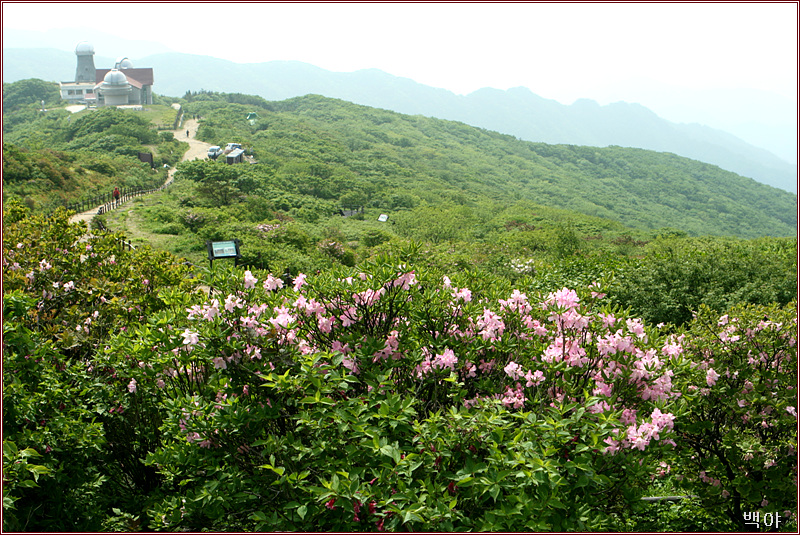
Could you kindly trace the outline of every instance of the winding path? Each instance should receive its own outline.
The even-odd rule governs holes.
[[[197,120],[193,119],[187,119],[183,123],[180,129],[173,131],[176,139],[189,143],[189,148],[183,156],[181,161],[184,161],[207,157],[207,150],[212,145],[196,139],[197,131],[199,126]],[[76,214],[70,218],[71,224],[83,220],[88,226],[91,221],[98,213],[99,206],[82,213]],[[175,166],[168,171],[165,185],[171,183],[175,170]],[[189,134],[187,139],[187,130]]]

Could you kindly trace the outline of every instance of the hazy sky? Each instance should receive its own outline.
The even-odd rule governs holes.
[[[749,3],[371,3],[124,3],[104,4],[3,2],[3,29],[45,30],[55,28],[88,27],[117,33],[120,37],[160,42],[174,51],[219,57],[242,63],[297,59],[329,70],[346,72],[366,68],[377,68],[418,82],[464,94],[483,87],[508,88],[522,85],[542,96],[568,104],[580,97],[614,101],[614,87],[648,80],[690,89],[747,88],[773,92],[795,101],[797,97],[797,2]]]

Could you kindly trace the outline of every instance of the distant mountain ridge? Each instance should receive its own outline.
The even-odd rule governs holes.
[[[308,94],[316,94],[407,114],[428,116],[458,121],[507,134],[529,141],[603,147],[617,145],[672,153],[712,164],[771,186],[797,193],[797,166],[723,131],[696,124],[674,123],[663,119],[642,105],[620,102],[602,106],[592,100],[581,99],[569,106],[541,97],[522,87],[503,90],[484,88],[465,96],[455,94],[447,90],[431,87],[375,69],[360,70],[350,73],[331,72],[302,62],[278,61],[254,64],[240,64],[207,56],[166,52],[133,60],[135,65],[152,67],[156,74],[155,93],[180,97],[188,91],[202,90],[254,94],[269,100],[282,100]],[[52,80],[69,79],[74,68],[74,55],[53,49],[4,49],[3,74],[4,82],[33,77]],[[96,58],[96,65],[101,66],[101,58]]]

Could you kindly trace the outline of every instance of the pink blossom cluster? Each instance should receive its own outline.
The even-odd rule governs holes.
[[[699,479],[708,484],[710,484],[717,487],[721,485],[721,481],[719,479],[712,477],[708,476],[705,471],[700,471],[699,474]]]
[[[520,383],[517,383],[515,388],[513,389],[508,385],[504,394],[502,394],[501,401],[505,407],[519,409],[523,407],[526,399],[523,389]]]
[[[374,362],[381,360],[386,360],[390,358],[394,359],[398,359],[402,357],[402,354],[398,351],[399,347],[399,331],[393,329],[390,333],[385,342],[384,348],[374,354]]]
[[[509,299],[505,300],[500,299],[499,302],[501,306],[501,310],[508,310],[522,314],[527,314],[533,309],[528,302],[526,294],[520,292],[519,290],[515,289]]]
[[[501,317],[497,314],[486,308],[484,308],[483,314],[476,322],[479,329],[479,334],[484,340],[493,341],[497,341],[503,333],[505,329],[505,325]]]
[[[620,440],[609,437],[605,438],[605,443],[609,445],[604,449],[604,453],[613,454],[624,448],[644,450],[651,441],[660,439],[660,433],[672,431],[673,427],[674,415],[670,413],[663,413],[656,407],[652,413],[650,418],[650,422],[645,421],[638,425],[633,421],[626,430],[624,438]],[[674,445],[673,440],[667,439],[666,442]],[[632,416],[628,415],[629,421]]]
[[[426,375],[431,373],[437,369],[446,369],[454,370],[457,363],[458,359],[453,350],[447,348],[440,354],[432,355],[428,348],[422,348],[423,360],[415,369],[415,374],[417,378],[421,378]]]
[[[571,374],[588,378],[587,391],[602,399],[592,402],[588,413],[623,410],[624,437],[607,443],[609,452],[621,448],[642,449],[672,430],[672,415],[663,415],[656,409],[647,421],[636,422],[636,410],[621,405],[616,387],[621,376],[634,387],[639,402],[663,402],[679,394],[672,390],[673,371],[663,369],[667,359],[678,358],[684,353],[680,337],[671,337],[658,348],[649,347],[644,325],[634,318],[621,321],[612,315],[588,311],[575,290],[565,288],[549,294],[539,305],[548,319],[534,318],[536,308],[522,291],[515,290],[494,309],[486,298],[476,302],[469,288],[458,288],[445,276],[442,289],[432,291],[442,296],[444,309],[452,313],[438,318],[434,329],[418,318],[412,322],[401,313],[389,322],[387,311],[411,302],[422,289],[413,271],[400,272],[383,284],[366,273],[335,279],[344,290],[333,297],[319,297],[303,273],[294,280],[293,292],[272,294],[269,304],[247,304],[252,294],[229,294],[222,305],[216,298],[187,309],[189,320],[220,321],[229,326],[231,340],[241,336],[240,349],[228,354],[209,357],[215,370],[225,370],[238,359],[261,360],[264,347],[289,348],[304,354],[328,350],[342,355],[342,366],[355,376],[363,373],[361,367],[391,360],[407,362],[411,378],[417,381],[442,380],[439,372],[456,373],[459,381],[474,381],[476,385],[486,376],[506,382],[503,394],[477,395],[464,406],[474,405],[482,399],[498,401],[509,409],[522,410],[530,399],[545,396],[555,403],[576,400],[561,385]],[[379,332],[392,325],[388,335],[382,340],[383,348],[366,355],[363,330]],[[406,346],[405,328],[416,330],[410,341],[428,340],[429,346],[416,350]],[[200,343],[196,329],[184,330],[184,348],[191,349]],[[282,280],[269,275],[261,286],[267,293],[282,289]],[[244,289],[259,289],[258,280],[249,270],[244,275]],[[504,349],[510,343],[520,351],[519,357]],[[459,353],[462,346],[470,356],[474,353],[474,362]],[[594,299],[600,298],[599,286],[594,285]],[[550,372],[556,367],[566,371]]]

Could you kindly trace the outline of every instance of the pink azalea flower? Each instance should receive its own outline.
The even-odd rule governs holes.
[[[670,343],[672,344],[666,344],[662,349],[662,353],[667,356],[677,356],[681,354],[683,350],[680,344]]]
[[[240,298],[233,295],[229,294],[225,301],[225,305],[224,307],[226,311],[231,312],[236,308],[243,308],[244,304]]]
[[[211,305],[205,306],[203,309],[203,318],[208,321],[212,321],[214,317],[219,316],[219,302],[217,299],[213,299]]]
[[[295,291],[299,291],[305,283],[306,281],[306,275],[302,273],[301,273],[295,278],[293,287]]]
[[[600,395],[608,397],[612,394],[612,390],[613,386],[612,384],[607,384],[601,381],[596,381],[596,387],[593,392],[594,395]]]
[[[393,283],[394,286],[401,286],[403,290],[407,290],[413,285],[417,283],[417,281],[414,272],[410,272],[402,275],[397,279]]]
[[[493,369],[495,362],[494,358],[488,362],[485,362],[484,359],[481,359],[481,363],[478,367],[481,372],[484,373],[488,373]]]
[[[194,346],[198,343],[199,339],[199,334],[187,328],[182,334],[184,338],[182,343],[187,346]]]
[[[453,291],[452,295],[455,300],[460,299],[466,303],[470,302],[472,298],[471,291],[467,288],[463,288],[461,289],[457,289]]]
[[[521,385],[517,384],[517,389],[513,390],[509,387],[507,387],[506,391],[501,400],[503,404],[508,408],[514,407],[518,409],[523,407],[526,400],[523,391],[522,393]]]
[[[442,355],[437,354],[434,361],[436,365],[440,368],[448,368],[453,369],[456,364],[458,360],[454,352],[450,349],[445,349]]]
[[[607,437],[604,441],[608,445],[603,451],[604,454],[609,454],[614,455],[620,448],[620,442],[616,440],[611,437]]]
[[[250,270],[246,270],[244,277],[244,288],[247,289],[254,288],[256,283],[258,282],[258,279],[252,274]]]
[[[285,307],[276,308],[274,310],[278,315],[268,321],[276,327],[280,326],[288,329],[288,325],[296,319],[289,313],[289,309]]]
[[[651,414],[651,419],[654,425],[658,427],[658,429],[669,431],[673,429],[673,423],[675,416],[671,413],[663,413],[656,407]]]
[[[372,306],[379,301],[381,296],[385,293],[385,289],[382,287],[377,291],[370,289],[368,289],[363,292],[353,295],[356,305],[361,305]]]
[[[644,331],[644,325],[642,324],[640,319],[636,318],[637,319],[630,319],[626,320],[626,324],[630,333],[636,334],[638,338],[643,339],[646,335]]]
[[[477,326],[481,329],[479,333],[484,340],[496,340],[502,335],[505,328],[505,325],[500,316],[488,309],[484,308],[483,315],[477,320]]]
[[[321,332],[326,333],[330,333],[332,329],[334,322],[334,318],[328,318],[320,316],[318,319],[318,326]]]
[[[573,308],[577,306],[580,300],[575,291],[565,287],[556,292],[551,292],[546,300],[546,304],[554,304],[562,308]]]
[[[522,293],[516,288],[512,293],[511,297],[507,300],[499,300],[501,307],[524,314],[525,314],[531,311],[531,307],[528,303],[526,294]]]
[[[714,368],[710,368],[707,370],[706,377],[706,381],[709,387],[711,387],[715,385],[718,378],[719,378],[719,374],[712,369]]]
[[[264,280],[263,287],[264,289],[270,291],[279,289],[283,287],[283,281],[280,279],[275,277],[270,273],[265,281]]]
[[[602,314],[602,313],[597,316],[603,321],[604,327],[609,328],[610,328],[615,324],[616,320],[616,318],[611,314]]]
[[[516,363],[512,361],[506,366],[504,368],[505,373],[510,377],[515,380],[523,376],[524,373],[522,367]]]
[[[342,365],[355,375],[359,375],[359,370],[358,365],[354,357],[345,356],[342,361]]]
[[[620,417],[620,421],[624,424],[630,425],[635,423],[637,410],[633,409],[624,409]]]
[[[544,373],[540,370],[533,372],[529,371],[525,374],[526,383],[526,387],[537,386],[543,382],[545,378]]]

